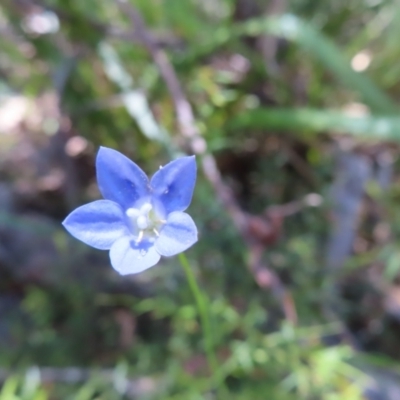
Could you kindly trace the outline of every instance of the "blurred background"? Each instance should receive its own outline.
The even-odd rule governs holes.
[[[399,150],[400,130],[400,6],[399,0],[84,0],[0,0],[0,400],[25,400],[222,399],[207,387],[208,371],[198,314],[177,258],[164,259],[155,267],[139,275],[121,277],[111,268],[107,252],[93,250],[68,235],[60,223],[77,206],[101,198],[95,180],[94,158],[100,145],[120,150],[151,174],[170,160],[183,154],[196,154],[200,174],[189,211],[199,228],[200,241],[186,253],[198,282],[209,297],[220,377],[231,394],[226,399],[400,400],[400,175]]]

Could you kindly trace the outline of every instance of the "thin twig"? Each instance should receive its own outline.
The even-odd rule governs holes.
[[[140,14],[134,6],[124,0],[117,0],[118,7],[131,21],[136,36],[140,38],[143,46],[147,48],[159,70],[161,76],[165,82],[173,102],[179,130],[182,136],[188,140],[191,151],[202,157],[202,168],[204,173],[233,222],[242,237],[244,243],[248,246],[250,254],[258,254],[258,249],[262,243],[258,238],[249,231],[249,222],[246,214],[239,206],[230,188],[224,182],[221,175],[214,157],[207,152],[207,145],[197,126],[192,107],[185,94],[175,71],[164,50],[158,46],[148,29]],[[274,292],[282,303],[286,317],[293,322],[296,322],[295,312],[287,309],[285,298],[291,296],[284,287],[279,278],[275,273],[264,265],[262,268],[272,277],[269,287],[275,288]],[[259,257],[249,257],[249,268],[253,275],[261,268]],[[255,274],[255,280],[263,289],[268,285],[261,285]]]
[[[117,0],[119,7],[130,19],[133,25],[133,31],[150,53],[154,61],[158,68],[161,75],[167,86],[172,98],[181,134],[193,141],[199,138],[199,132],[196,126],[194,117],[191,105],[187,100],[181,86],[174,69],[167,56],[164,50],[160,48],[147,28],[139,12],[129,3],[123,0]],[[203,148],[199,149],[193,148],[192,150],[198,154],[204,152]]]

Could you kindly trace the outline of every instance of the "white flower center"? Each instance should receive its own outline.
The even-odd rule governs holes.
[[[139,209],[135,208],[130,208],[125,212],[131,222],[134,230],[137,234],[136,243],[139,243],[145,237],[153,242],[159,235],[159,229],[166,221],[160,218],[155,211],[150,203],[144,203]]]
[[[140,230],[144,230],[148,228],[149,224],[148,222],[148,218],[146,216],[142,215],[140,215],[137,219],[136,221],[137,225]]]

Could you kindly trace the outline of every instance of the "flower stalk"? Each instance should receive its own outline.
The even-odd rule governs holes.
[[[178,257],[184,272],[198,309],[202,327],[205,351],[209,367],[214,378],[217,376],[218,364],[214,347],[209,310],[209,302],[207,297],[201,290],[198,284],[185,254],[181,252]]]

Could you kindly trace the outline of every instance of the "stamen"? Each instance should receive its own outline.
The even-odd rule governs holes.
[[[139,233],[138,237],[136,241],[136,244],[140,243],[143,238],[144,234],[143,230],[142,229]]]
[[[142,213],[137,209],[133,208],[129,208],[126,212],[126,215],[129,217],[133,218],[137,217]]]
[[[140,215],[137,219],[136,221],[137,225],[140,230],[144,230],[147,229],[149,224],[148,223],[147,217],[143,215]]]
[[[146,203],[140,208],[140,212],[143,216],[143,214],[147,214],[152,208],[152,205],[150,203]]]
[[[131,226],[133,230],[137,235],[135,242],[140,243],[145,237],[146,239],[154,242],[160,235],[159,230],[161,225],[163,225],[168,221],[164,220],[160,220],[159,217],[155,211],[152,211],[153,207],[150,202],[146,202],[139,208],[130,208],[126,211],[126,215],[129,217]]]

